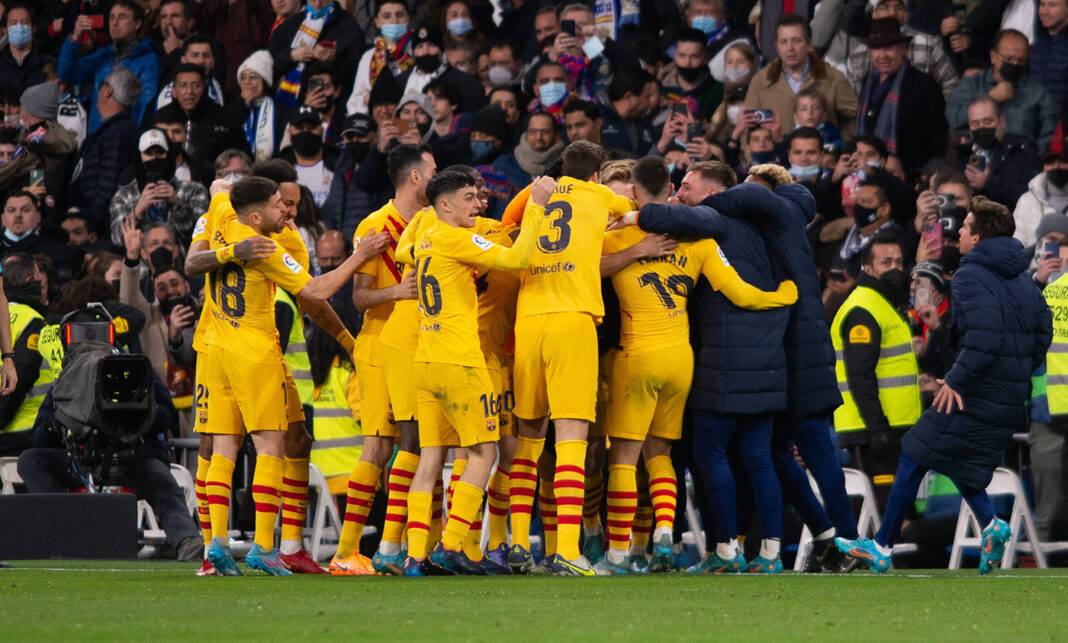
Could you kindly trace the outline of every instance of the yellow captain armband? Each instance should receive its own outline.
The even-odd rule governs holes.
[[[220,248],[216,251],[216,259],[220,265],[232,262],[237,259],[232,245],[228,245]]]
[[[335,338],[338,343],[344,348],[347,353],[352,354],[355,347],[355,340],[349,331],[345,330],[340,335]]]

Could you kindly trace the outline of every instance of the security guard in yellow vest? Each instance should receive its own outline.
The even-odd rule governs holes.
[[[841,306],[832,322],[831,335],[836,354],[836,372],[843,403],[833,414],[838,443],[852,452],[857,465],[872,477],[880,507],[885,506],[900,454],[899,437],[920,418],[921,408],[918,365],[913,350],[910,328],[898,311],[907,293],[901,248],[897,241],[889,237],[876,237],[864,251],[862,271],[857,280],[857,286]]]
[[[312,406],[314,410],[314,440],[310,461],[322,470],[327,480],[329,491],[334,495],[342,495],[346,493],[349,475],[362,453],[362,432],[359,420],[360,414],[359,390],[352,363],[347,359],[335,356],[329,370],[322,381],[315,384],[312,399]]]
[[[1043,294],[1053,314],[1053,339],[1046,355],[1045,372],[1032,377],[1031,421],[1028,436],[1032,476],[1035,490],[1035,524],[1041,541],[1062,540],[1068,536],[1068,495],[1062,482],[1065,464],[1063,456],[1068,430],[1068,271],[1043,288]],[[1060,247],[1061,262],[1068,260],[1068,244]]]
[[[310,366],[306,344],[302,315],[292,295],[281,288],[277,288],[275,299],[275,317],[285,361],[291,370],[301,402],[305,405],[311,404],[313,388]]]
[[[54,379],[49,363],[38,354],[39,335],[44,323],[43,317],[33,306],[42,304],[42,285],[37,267],[29,255],[18,253],[7,258],[3,265],[4,289],[7,296],[14,361],[18,379],[15,389],[8,395],[0,397],[0,430],[6,433],[25,431],[27,436],[32,428],[39,408]]]

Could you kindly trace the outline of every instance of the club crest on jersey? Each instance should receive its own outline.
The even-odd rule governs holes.
[[[479,248],[484,251],[488,251],[492,247],[493,243],[487,239],[477,234],[472,234],[472,242]]]
[[[361,238],[357,236],[354,236],[353,241],[353,250],[354,252],[359,249],[360,245]]]
[[[301,267],[299,263],[291,256],[287,253],[283,253],[283,261],[284,265],[294,273],[298,273],[301,271]]]

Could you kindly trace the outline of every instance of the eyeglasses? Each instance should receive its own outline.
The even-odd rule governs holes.
[[[1012,64],[1021,65],[1027,65],[1027,59],[1013,56],[1007,56],[999,52],[994,52],[998,57],[1005,62]]]

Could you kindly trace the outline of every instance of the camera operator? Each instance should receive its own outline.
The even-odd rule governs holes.
[[[167,537],[167,542],[175,546],[178,560],[196,562],[203,557],[203,541],[185,503],[183,492],[170,472],[169,446],[166,436],[176,425],[176,412],[169,395],[161,380],[156,376],[154,380],[156,404],[155,417],[151,429],[137,444],[132,459],[125,463],[122,479],[111,481],[121,483],[149,503]],[[54,425],[55,408],[51,390],[42,402],[33,429],[33,448],[26,451],[19,457],[18,471],[30,493],[61,493],[84,486],[86,482],[72,471],[70,455],[65,447],[59,428]]]
[[[42,400],[54,378],[48,362],[43,360],[37,349],[40,331],[44,324],[42,314],[42,283],[39,271],[32,257],[24,253],[15,253],[7,257],[2,264],[4,276],[4,291],[9,301],[10,323],[15,367],[19,380],[11,394],[0,397],[0,445],[0,452],[14,454],[31,446],[30,432]]]

